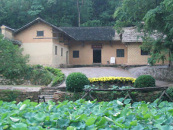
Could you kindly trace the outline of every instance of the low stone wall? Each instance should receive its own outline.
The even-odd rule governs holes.
[[[141,75],[150,75],[154,77],[155,79],[164,81],[173,82],[173,68],[169,68],[168,66],[146,66],[142,67],[138,67],[129,69],[130,72],[137,77]]]
[[[131,92],[131,96],[134,101],[136,102],[141,101],[152,102],[156,100],[160,96],[161,92],[162,91],[155,91],[153,92]],[[126,95],[126,93],[122,92],[92,92],[91,94],[93,98],[98,100],[96,101],[108,101],[115,100],[119,98],[124,98]],[[72,93],[68,92],[58,91],[54,93],[54,100],[55,102],[67,100],[74,101],[80,99],[84,96],[85,93],[84,92]],[[93,100],[88,96],[87,97],[86,95],[85,100]]]
[[[39,91],[25,92],[24,92],[17,90],[0,90],[0,100],[7,101],[16,101],[18,102],[23,101],[27,99],[31,99],[29,100],[37,102],[38,98],[38,97],[40,93]]]

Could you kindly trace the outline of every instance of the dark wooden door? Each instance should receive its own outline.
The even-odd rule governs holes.
[[[101,63],[101,49],[93,49],[93,63]]]

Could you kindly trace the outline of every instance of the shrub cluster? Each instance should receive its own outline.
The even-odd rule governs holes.
[[[55,68],[49,67],[45,67],[45,69],[52,73],[54,76],[52,84],[52,86],[55,86],[59,84],[65,79],[65,75],[61,72],[61,70]]]
[[[66,88],[68,91],[75,92],[81,92],[84,88],[84,86],[89,84],[89,81],[87,77],[85,77],[87,76],[79,72],[76,72],[74,73],[69,74],[66,80]]]
[[[169,87],[166,91],[169,96],[173,99],[173,86],[171,87]]]
[[[17,97],[21,94],[21,91],[15,90],[1,90],[0,93],[0,100],[9,102],[14,101],[15,101]]]
[[[51,83],[53,77],[51,73],[45,69],[44,68],[42,65],[36,65],[32,66],[28,66],[28,67],[24,76],[24,79],[29,81],[32,83],[30,84],[37,85],[47,85]]]
[[[135,81],[134,86],[138,88],[149,87],[155,87],[155,80],[152,76],[148,75],[142,75],[138,77]]]

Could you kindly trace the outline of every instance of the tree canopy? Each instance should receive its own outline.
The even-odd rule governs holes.
[[[23,56],[22,53],[22,49],[17,46],[18,45],[13,45],[13,43],[8,40],[5,40],[0,34],[0,74],[1,74],[5,77],[9,79],[17,79],[22,77],[22,73],[23,75],[25,72],[26,67],[27,67],[26,63],[28,62],[28,56]]]
[[[18,28],[38,17],[40,17],[53,24],[57,26],[79,26],[79,12],[80,14],[80,26],[113,26],[114,24],[113,14],[116,9],[120,4],[122,0],[1,0],[0,3],[0,25],[4,24],[11,27],[12,28]]]
[[[163,63],[167,56],[168,57],[169,57],[170,64],[172,60],[173,62],[173,0],[132,0],[134,1],[128,0],[124,0],[121,6],[115,11],[114,16],[116,18],[115,27],[119,30],[121,30],[123,26],[124,27],[130,26],[134,26],[138,27],[139,30],[144,32],[143,43],[144,44],[140,47],[145,50],[150,51],[151,57],[148,61],[152,64],[154,64],[161,59]],[[158,38],[152,38],[154,34]]]

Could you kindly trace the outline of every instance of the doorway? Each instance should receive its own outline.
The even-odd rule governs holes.
[[[101,49],[93,49],[93,63],[101,63]]]

